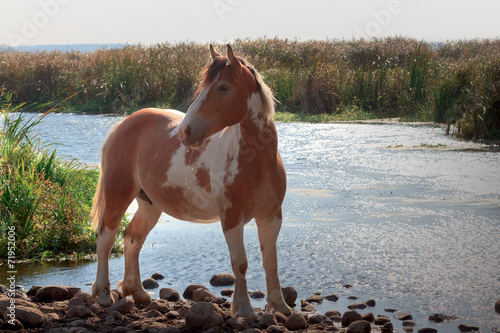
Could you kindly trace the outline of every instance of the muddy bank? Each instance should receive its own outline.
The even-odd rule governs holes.
[[[181,296],[178,291],[168,288],[162,288],[157,299],[147,306],[136,306],[131,298],[121,298],[117,290],[112,291],[118,301],[109,308],[99,306],[90,294],[83,292],[78,287],[54,286],[41,287],[35,286],[25,293],[21,291],[12,293],[2,285],[0,289],[0,329],[4,332],[14,331],[29,332],[151,332],[165,333],[186,332],[285,332],[289,331],[308,332],[394,332],[393,321],[402,321],[406,332],[417,331],[411,314],[403,313],[393,309],[385,309],[385,314],[375,316],[372,312],[361,314],[356,309],[366,309],[375,306],[376,301],[372,299],[364,301],[358,299],[343,313],[333,309],[322,314],[317,313],[315,306],[325,301],[332,302],[332,309],[338,299],[337,295],[312,295],[305,300],[297,301],[297,293],[294,287],[282,288],[286,302],[295,309],[290,317],[277,312],[267,313],[259,308],[255,308],[259,316],[257,321],[241,318],[233,318],[230,313],[231,304],[229,299],[212,294],[208,288],[202,285],[189,285]],[[436,322],[457,320],[457,317],[440,314],[434,314],[428,319]],[[263,292],[254,292],[249,295],[253,298],[265,297]],[[232,288],[226,288],[220,293],[228,297],[232,294]],[[437,332],[431,328],[421,328],[418,332]],[[464,330],[479,329],[469,325],[461,324]],[[143,282],[152,282],[148,279]]]

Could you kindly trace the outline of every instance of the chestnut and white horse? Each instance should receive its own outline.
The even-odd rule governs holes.
[[[110,134],[102,147],[101,172],[92,210],[93,218],[92,228],[97,233],[97,276],[91,292],[101,305],[108,306],[114,302],[110,288],[108,259],[122,218],[132,200],[137,199],[139,208],[124,233],[125,272],[123,280],[117,284],[123,298],[131,294],[136,303],[151,303],[151,297],[141,284],[139,264],[139,253],[148,234],[156,224],[162,212],[182,220],[199,223],[221,222],[230,255],[231,263],[236,282],[232,306],[232,314],[256,319],[257,315],[251,305],[246,282],[247,260],[243,237],[244,225],[252,219],[256,221],[267,286],[267,309],[289,314],[291,310],[284,301],[278,276],[276,243],[282,222],[281,206],[286,190],[286,173],[277,148],[277,132],[273,121],[274,103],[272,93],[255,70],[242,59],[236,56],[228,44],[226,56],[222,56],[210,46],[212,62],[205,69],[202,80],[194,99],[186,114],[173,110],[143,109],[126,118]]]

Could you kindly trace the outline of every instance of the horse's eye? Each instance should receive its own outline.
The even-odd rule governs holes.
[[[223,92],[227,92],[229,89],[230,88],[226,85],[223,85],[219,86],[219,91]]]

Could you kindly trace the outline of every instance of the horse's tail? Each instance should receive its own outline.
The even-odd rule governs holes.
[[[110,139],[114,132],[118,124],[116,124],[114,128],[110,131],[110,133],[105,140],[101,149],[101,170],[96,191],[94,196],[93,203],[91,211],[92,222],[91,229],[94,233],[101,231],[102,227],[102,218],[106,202],[105,199],[104,186],[103,188],[104,183],[106,164],[105,155]]]

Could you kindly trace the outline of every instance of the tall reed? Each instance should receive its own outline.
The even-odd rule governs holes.
[[[431,44],[409,38],[394,37],[385,39],[340,41],[303,41],[283,39],[247,39],[234,41],[233,47],[251,62],[264,77],[279,101],[278,111],[298,113],[335,115],[345,109],[356,107],[380,117],[390,116],[409,119],[432,120],[458,125],[460,136],[472,139],[499,137],[499,89],[500,40],[474,40]],[[14,92],[16,100],[32,103],[59,102],[75,93],[80,92],[61,106],[63,110],[124,113],[146,106],[170,107],[186,110],[198,80],[200,69],[208,62],[207,45],[188,43],[170,44],[166,43],[147,47],[142,45],[130,46],[120,49],[103,49],[88,53],[59,51],[31,53],[10,51],[0,53],[0,82]],[[220,51],[225,45],[215,45]]]

